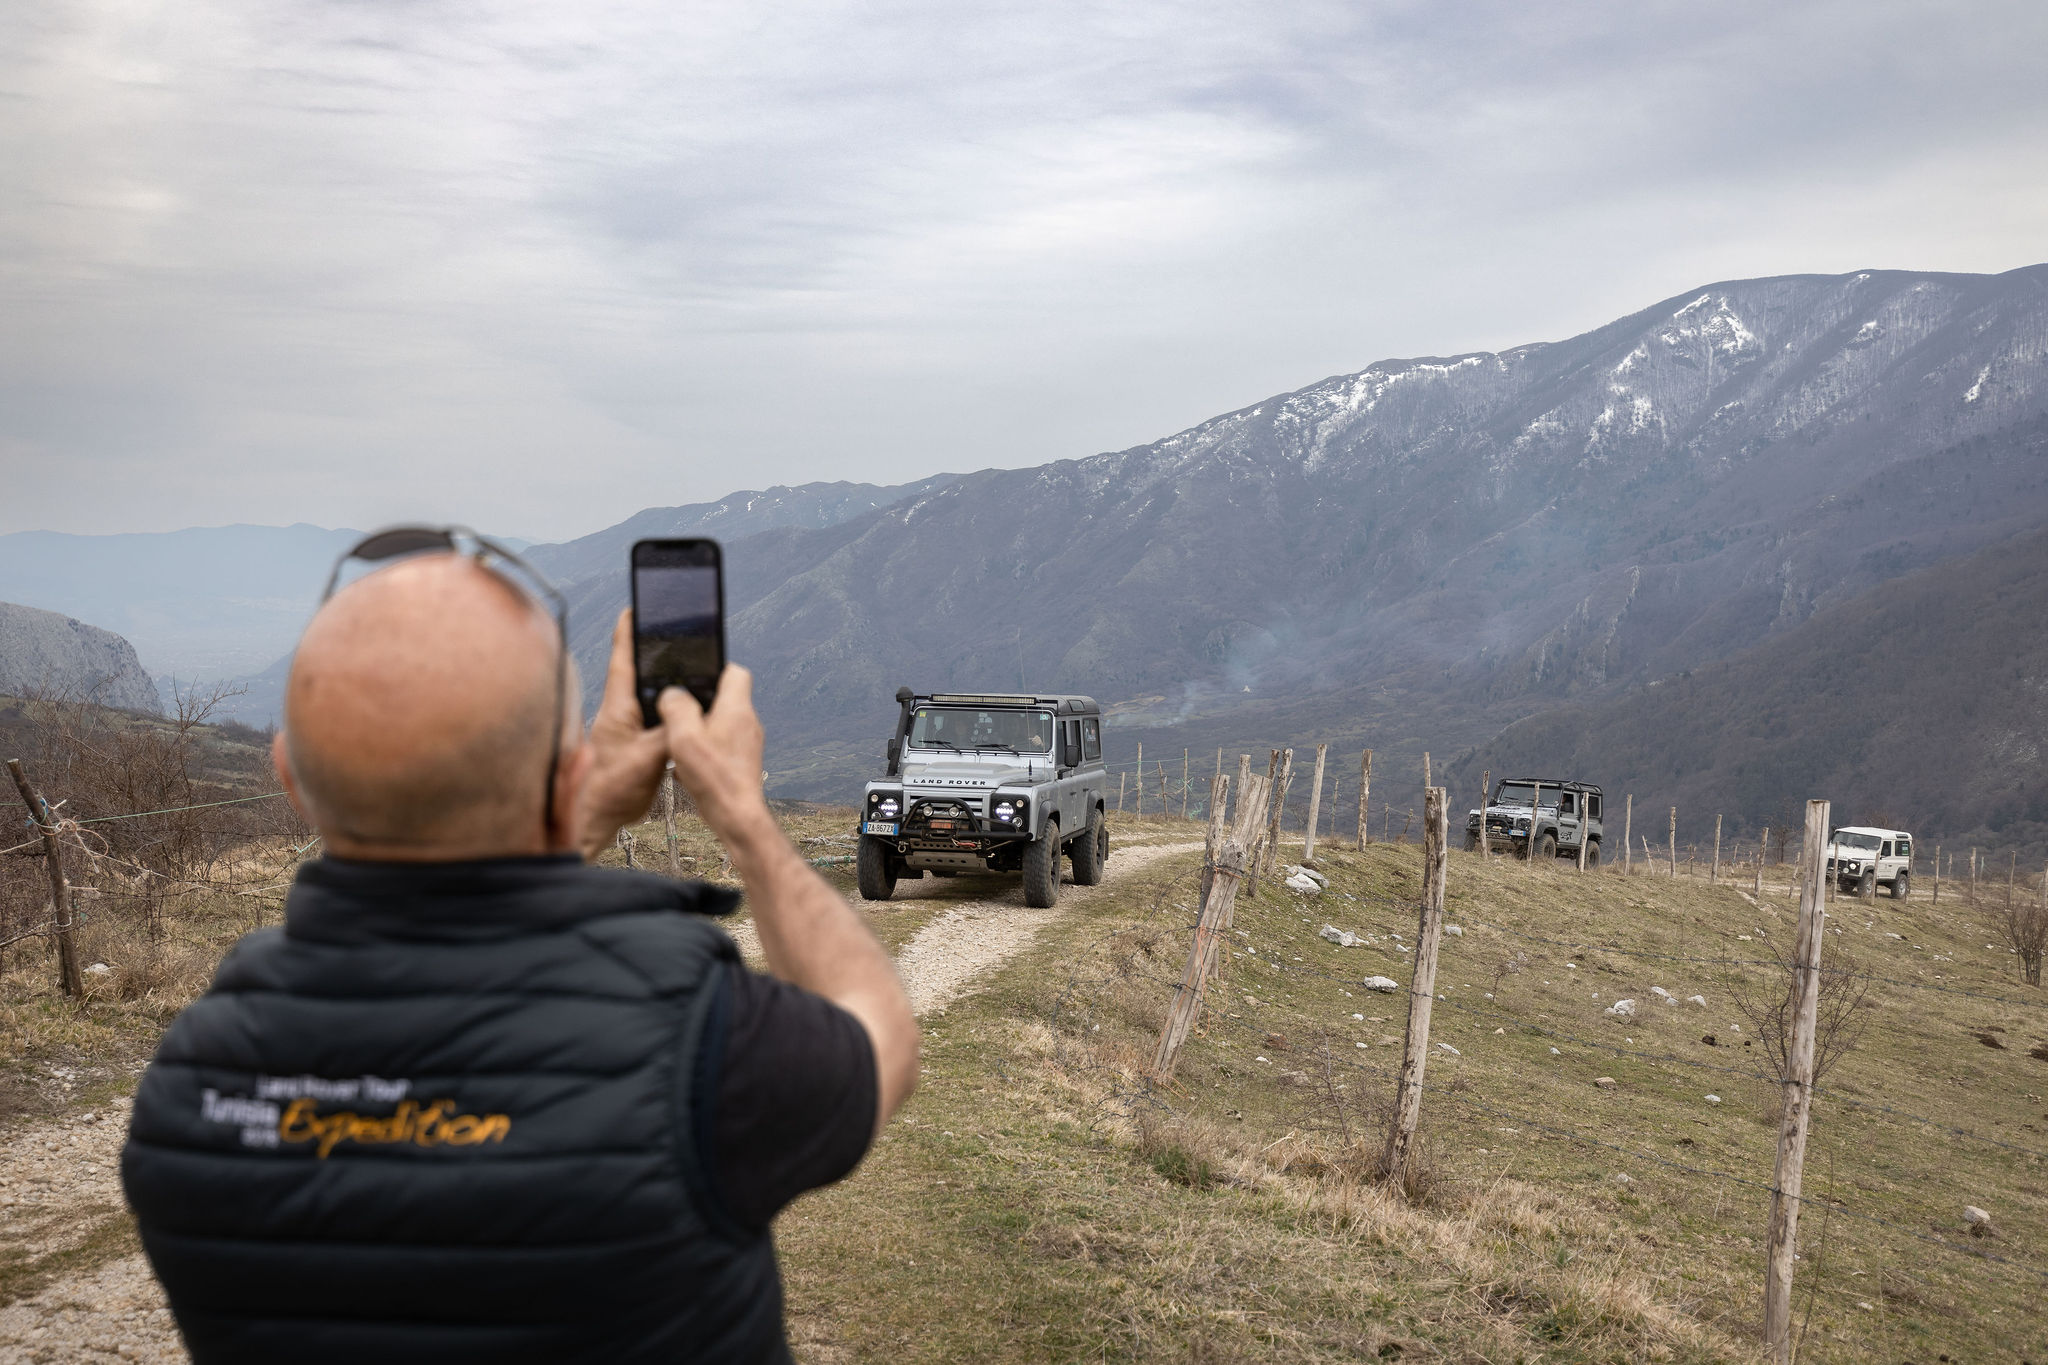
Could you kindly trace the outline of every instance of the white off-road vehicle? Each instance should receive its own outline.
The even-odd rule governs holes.
[[[1849,826],[1834,830],[1827,851],[1827,871],[1844,894],[1871,896],[1878,885],[1886,887],[1893,899],[1904,899],[1909,895],[1912,864],[1912,836],[1907,832],[1880,828]]]
[[[898,690],[899,721],[887,747],[885,779],[868,783],[862,800],[857,866],[859,891],[866,900],[888,900],[898,879],[988,872],[1021,874],[1027,906],[1047,908],[1057,900],[1062,855],[1070,859],[1075,884],[1099,884],[1109,852],[1100,709],[1090,697],[1071,695],[917,694],[907,687]]]

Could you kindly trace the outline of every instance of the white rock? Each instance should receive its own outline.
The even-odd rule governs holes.
[[[85,974],[92,975],[106,975],[111,973],[112,969],[109,965],[103,962],[96,962],[85,968]]]
[[[1626,1185],[1636,1183],[1634,1178],[1626,1173],[1616,1172],[1612,1178],[1615,1183]]]
[[[1284,885],[1300,894],[1319,895],[1323,891],[1323,886],[1305,873],[1298,873],[1287,878]]]
[[[1703,995],[1695,995],[1688,998],[1688,1002],[1703,1007],[1707,1006],[1707,1002]]]
[[[1391,993],[1399,990],[1399,984],[1392,979],[1382,976],[1372,976],[1361,983],[1366,989],[1383,993]]]
[[[1363,946],[1366,942],[1362,937],[1349,931],[1341,930],[1330,924],[1324,924],[1318,935],[1324,939],[1343,947]]]
[[[1462,937],[1464,930],[1460,925],[1447,924],[1443,926],[1443,932],[1451,936]]]
[[[1462,1055],[1458,1049],[1448,1043],[1438,1042],[1435,1046],[1440,1050],[1454,1056],[1458,1056]]]
[[[1553,1045],[1549,1050],[1552,1056],[1562,1055],[1561,1054],[1560,1050]]]
[[[1668,991],[1660,986],[1653,986],[1651,989],[1651,994],[1662,999],[1668,999],[1672,998]]]
[[[1622,1018],[1632,1017],[1636,1011],[1635,1001],[1631,999],[1622,999],[1616,1001],[1603,1012],[1609,1017]]]
[[[1290,865],[1287,869],[1288,877],[1299,876],[1304,876],[1316,882],[1319,886],[1327,888],[1329,881],[1329,877],[1318,870],[1299,865]]]
[[[1723,1102],[1720,1096],[1710,1093],[1704,1096],[1706,1102],[1717,1105]]]
[[[1963,1214],[1967,1223],[1973,1227],[1981,1227],[1988,1226],[1992,1221],[1992,1217],[1985,1209],[1972,1205],[1964,1205]]]
[[[1356,1021],[1364,1021],[1365,1017],[1362,1013],[1355,1013],[1350,1017]]]

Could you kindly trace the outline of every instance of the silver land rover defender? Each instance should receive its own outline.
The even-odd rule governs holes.
[[[1905,899],[1909,895],[1913,852],[1910,832],[1874,827],[1848,827],[1834,829],[1827,850],[1827,868],[1842,893],[1867,897],[1873,896],[1877,887],[1883,885],[1893,899]]]
[[[1512,778],[1499,781],[1484,811],[1472,810],[1468,814],[1465,850],[1476,851],[1483,837],[1489,851],[1511,852],[1515,857],[1561,857],[1577,860],[1583,843],[1587,868],[1599,865],[1603,835],[1602,808],[1603,795],[1600,786],[1574,781],[1530,778]]]
[[[1102,756],[1100,707],[1089,697],[1071,695],[917,694],[907,687],[898,689],[899,720],[886,752],[887,776],[868,784],[862,798],[857,867],[859,890],[866,900],[887,900],[899,879],[970,872],[1021,873],[1027,906],[1048,908],[1057,901],[1062,853],[1070,857],[1075,884],[1099,884],[1109,852],[1104,800],[1108,784]]]

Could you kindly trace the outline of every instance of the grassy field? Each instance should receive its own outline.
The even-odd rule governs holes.
[[[1405,981],[1420,851],[1413,845],[1322,851],[1332,890],[1314,899],[1274,889],[1239,907],[1237,952],[1169,1091],[1152,1094],[1137,1080],[1188,945],[1196,858],[1167,859],[1065,919],[981,993],[927,1023],[925,1086],[852,1182],[802,1201],[782,1222],[793,1329],[811,1359],[1344,1359],[1430,1355],[1473,1360],[1687,1360],[1752,1356],[1760,1317],[1761,1247],[1776,1132],[1776,1089],[1754,1076],[1754,1031],[1730,1000],[1731,972],[1760,992],[1767,971],[1601,952],[1603,942],[1676,957],[1758,959],[1788,945],[1797,906],[1782,885],[1754,904],[1731,887],[1449,856],[1449,915],[1437,1026],[1425,1112],[1433,1190],[1414,1209],[1369,1183],[1406,1003],[1355,984],[1372,973]],[[1807,1359],[2045,1359],[2040,1267],[2048,1266],[2047,1065],[2027,1050],[2048,1036],[2048,1011],[1949,896],[1937,914],[1923,893],[1910,902],[1838,903],[1828,944],[1877,976],[2006,996],[2019,1006],[1875,982],[1860,1042],[1829,1078],[1810,1144],[1797,1299]],[[1993,1140],[1978,1141],[1858,1105],[1890,1105]],[[1969,1237],[1963,1204],[1993,1210],[1996,1237]],[[1326,921],[1377,940],[1348,950],[1317,937]],[[1122,823],[1118,837],[1184,835],[1187,826]],[[1709,1004],[1657,1005],[1653,985]],[[1639,1002],[1632,1020],[1604,1014],[1617,997]],[[1827,1199],[1895,1226],[1822,1209]]]
[[[1632,956],[1599,945],[1682,958],[1761,959],[1788,947],[1796,907],[1782,885],[1754,903],[1728,884],[1576,872],[1450,853],[1448,911],[1435,1040],[1424,1112],[1427,1189],[1413,1204],[1371,1182],[1406,1000],[1361,989],[1368,974],[1407,982],[1420,851],[1410,844],[1320,851],[1331,890],[1314,898],[1275,888],[1239,905],[1233,953],[1168,1090],[1138,1080],[1188,946],[1198,855],[1175,855],[1109,880],[970,996],[926,1020],[924,1085],[852,1180],[801,1200],[779,1223],[792,1335],[804,1360],[1716,1360],[1754,1357],[1777,1097],[1754,1073],[1755,1035],[1729,988],[1766,970]],[[1837,903],[1826,952],[1875,976],[1861,1040],[1825,1083],[1810,1149],[1797,1298],[1809,1360],[2048,1360],[2041,1305],[2048,1300],[2048,1063],[2029,1054],[2048,1037],[2048,994],[2025,987],[1952,894],[1932,907],[1923,888],[1910,902]],[[12,953],[0,983],[0,1038],[16,1121],[95,1103],[126,1087],[157,1033],[247,921],[248,906],[222,903],[185,917],[153,958],[126,940],[91,943],[88,958],[114,965],[83,1010],[56,1001],[40,953]],[[860,908],[893,948],[958,899],[1020,898],[1014,882],[959,878],[923,898]],[[791,808],[785,824],[819,858],[846,852],[847,813]],[[65,1272],[133,1244],[111,1224],[65,1252]],[[1187,839],[1190,825],[1117,821],[1115,842]],[[682,852],[719,877],[716,847],[687,820]],[[666,865],[658,824],[636,830],[640,865]],[[1992,1211],[1995,1236],[1969,1236],[1963,1204]],[[1345,949],[1317,937],[1326,921],[1370,940]],[[1652,986],[1708,1004],[1657,1005]],[[1638,1001],[1633,1019],[1605,1015],[1617,997]],[[825,869],[850,894],[851,868]]]

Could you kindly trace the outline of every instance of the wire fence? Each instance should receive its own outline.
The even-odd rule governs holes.
[[[1142,918],[1081,949],[1047,1014],[1060,1066],[1096,1092],[1095,1123],[1129,1129],[1232,1118],[1259,1104],[1271,1128],[1368,1149],[1383,1138],[1406,1041],[1406,990],[1385,993],[1386,977],[1410,978],[1421,902],[1415,895],[1371,894],[1345,875],[1319,896],[1266,889],[1231,938],[1196,1025],[1192,1080],[1166,1081],[1147,1073],[1144,1036],[1184,984],[1172,968],[1196,931],[1199,888],[1175,887]],[[1469,1147],[1503,1123],[1618,1165],[1634,1187],[1651,1172],[1689,1188],[1695,1200],[1755,1199],[1749,1230],[1761,1234],[1776,1187],[1762,1133],[1774,1135],[1785,1086],[1764,1047],[1746,1049],[1741,1064],[1679,1052],[1650,1036],[1701,1016],[1679,1002],[1584,1029],[1548,1017],[1567,1007],[1560,990],[1517,1003],[1485,988],[1489,955],[1521,942],[1581,958],[1590,953],[1709,969],[1721,998],[1733,981],[1783,985],[1792,978],[1788,959],[1667,952],[1655,946],[1559,937],[1501,923],[1512,896],[1475,915],[1469,881],[1432,1003],[1446,1012],[1430,1042],[1423,1103],[1441,1146],[1463,1115]],[[2048,1146],[1871,1097],[1847,1082],[1815,1084],[1815,1139],[1842,1153],[1878,1153],[1903,1175],[1870,1180],[1875,1168],[1827,1172],[1790,1199],[1809,1212],[1801,1227],[1802,1295],[1809,1324],[1818,1301],[1849,1318],[1896,1308],[1883,1330],[1902,1332],[1915,1304],[1951,1301],[1986,1274],[2004,1282],[2005,1305],[2035,1305],[2048,1281],[2048,1199],[2040,1182]],[[1674,1104],[1684,1077],[1698,1075],[1723,1094],[1687,1094],[1683,1114],[1707,1130],[1684,1144],[1722,1146],[1730,1158],[1714,1165],[1660,1150],[1630,1109],[1605,1128],[1565,1117],[1585,1101],[1558,1092],[1568,1082],[1530,1074],[1517,1038],[1543,1042],[1553,1063],[1614,1056],[1640,1069],[1627,1088]],[[1875,972],[1853,965],[1821,969],[1856,983],[1892,986],[2020,1012],[2048,1031],[2048,1000]],[[1338,906],[1385,974],[1318,955],[1354,952],[1307,934]],[[2015,1348],[2048,1347],[2038,1315],[2009,1319]],[[1880,1256],[1882,1289],[1860,1283],[1870,1272],[1839,1268],[1850,1253]],[[1460,1022],[1492,1041],[1467,1060],[1465,1037],[1442,1027]],[[1978,1223],[1979,1182],[1989,1182],[2002,1210]],[[1645,935],[1698,930],[1645,917]],[[1537,874],[1564,883],[1573,875],[1563,866]],[[1358,1002],[1345,1020],[1334,1011],[1345,1000]],[[1453,883],[1475,863],[1452,864]],[[1851,1249],[1850,1227],[1867,1232]]]

